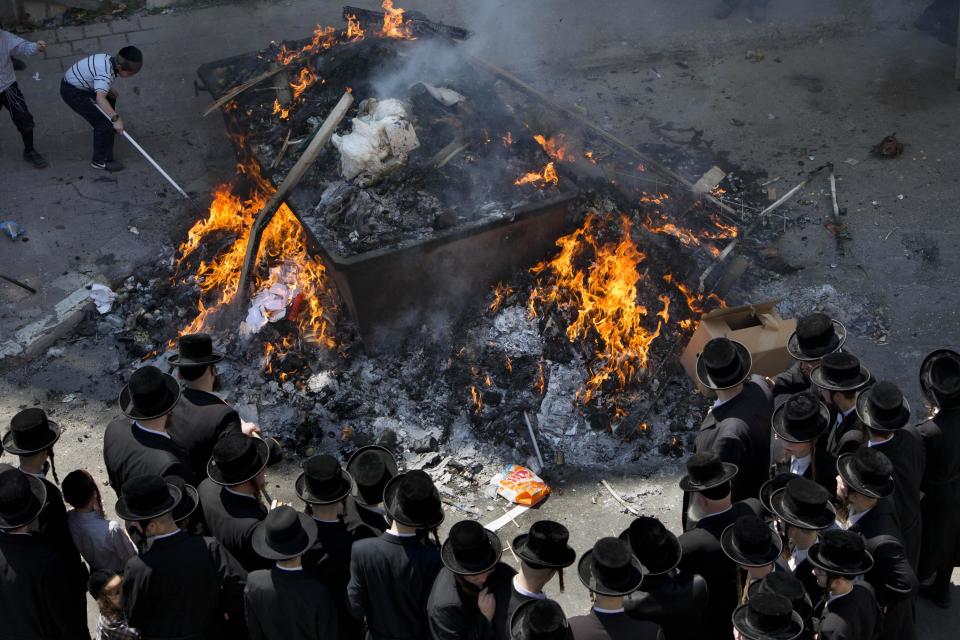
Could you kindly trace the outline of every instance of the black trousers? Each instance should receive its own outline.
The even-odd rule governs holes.
[[[93,127],[93,154],[92,161],[100,163],[114,161],[113,150],[115,134],[112,123],[99,110],[96,105],[96,96],[94,92],[79,89],[62,79],[60,87],[60,93],[63,100],[78,114],[90,123]]]
[[[15,82],[9,87],[0,93],[0,109],[5,107],[9,110],[12,121],[20,133],[24,143],[25,150],[33,150],[33,140],[34,120],[28,109],[25,99],[17,83]]]

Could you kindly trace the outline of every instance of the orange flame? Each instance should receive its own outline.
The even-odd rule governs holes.
[[[493,287],[493,299],[488,306],[488,310],[492,313],[499,311],[505,301],[511,296],[514,291],[514,289],[505,283],[499,282]]]
[[[514,184],[518,186],[526,184],[533,184],[542,187],[544,187],[550,184],[555,185],[559,184],[559,178],[554,166],[554,162],[549,162],[541,172],[530,172],[515,180]]]
[[[593,151],[588,150],[584,152],[584,157],[590,162],[595,165],[597,165],[598,161]]]
[[[354,15],[348,15],[347,18],[348,23],[346,33],[347,40],[356,40],[364,38],[364,32],[357,17]]]
[[[513,369],[513,364],[512,360],[509,356],[505,355],[504,357],[505,359],[505,368],[508,373],[512,373]]]
[[[278,98],[275,98],[272,110],[272,115],[279,115],[279,119],[285,120],[289,117],[290,113],[290,109],[281,106]]]
[[[677,238],[683,245],[688,246],[699,247],[701,243],[700,239],[689,230],[681,228],[670,222],[663,222],[658,226],[652,221],[650,217],[647,217],[643,224],[644,228],[653,233],[669,235]]]
[[[508,131],[506,135],[502,137],[503,144],[508,147],[512,145],[513,143],[512,132]]]
[[[474,412],[479,415],[482,412],[484,404],[482,395],[475,385],[471,385],[470,390],[470,398],[474,406]]]
[[[676,279],[670,274],[665,274],[662,279],[669,284],[673,284],[684,297],[688,307],[694,314],[702,314],[707,312],[707,304],[711,302],[716,303],[719,308],[726,308],[726,302],[715,294],[711,293],[705,296],[701,294],[694,294],[688,286]],[[683,321],[679,323],[682,328],[690,328],[693,324],[689,321]]]
[[[293,92],[292,95],[293,100],[297,100],[305,90],[315,82],[318,78],[310,69],[309,67],[303,67],[299,73],[298,78],[295,82],[291,82],[290,86]]]
[[[542,360],[538,362],[538,367],[534,385],[536,389],[541,396],[546,392],[546,383],[544,362]]]
[[[288,49],[286,45],[282,45],[276,57],[276,61],[280,64],[285,66],[300,58],[306,54],[328,49],[339,42],[337,31],[334,27],[326,27],[317,25],[314,30],[311,42],[299,49]]]
[[[402,8],[394,8],[393,4],[393,0],[383,0],[382,5],[384,12],[384,20],[382,29],[379,35],[389,38],[413,40],[411,25],[404,22],[403,16],[405,12]]]
[[[711,214],[710,219],[713,226],[716,227],[717,231],[705,231],[701,234],[703,238],[715,239],[715,240],[736,238],[739,234],[739,230],[736,226],[724,223],[716,214]]]
[[[554,137],[547,138],[540,134],[533,135],[533,137],[551,159],[558,161],[575,162],[574,156],[567,152],[565,134],[561,133]]]

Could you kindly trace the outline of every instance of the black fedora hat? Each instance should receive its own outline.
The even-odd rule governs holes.
[[[772,563],[778,558],[782,550],[782,540],[768,524],[755,515],[743,515],[730,525],[722,532],[720,541],[723,552],[737,564],[747,567],[761,567]]]
[[[187,484],[181,476],[174,475],[164,477],[166,481],[178,489],[181,493],[181,499],[173,510],[172,513],[174,520],[178,522],[190,517],[194,512],[199,504],[199,495],[197,489],[191,485]]]
[[[960,402],[960,353],[947,349],[940,349],[932,352],[924,359],[920,369],[920,384],[924,394],[932,406],[940,408],[945,404],[953,407]]]
[[[731,463],[722,462],[716,453],[710,451],[693,454],[686,462],[687,474],[680,479],[679,485],[682,490],[688,492],[695,492],[707,490],[729,481],[738,473],[738,467]]]
[[[752,598],[761,593],[772,593],[786,598],[790,601],[794,611],[798,613],[802,620],[806,621],[813,612],[813,605],[803,583],[789,571],[775,571],[768,574],[763,579],[754,581],[748,586],[748,597]]]
[[[810,479],[800,477],[790,481],[784,488],[777,491],[771,496],[771,503],[772,511],[782,520],[788,524],[805,530],[821,530],[829,527],[836,521],[836,512],[830,501],[831,495],[825,488]]]
[[[882,499],[892,494],[894,486],[893,471],[892,463],[886,455],[873,448],[864,446],[859,448],[853,453],[841,455],[838,459],[837,464],[838,471],[844,482],[851,489],[870,498]]]
[[[822,313],[813,313],[799,319],[796,330],[788,339],[787,350],[792,358],[802,361],[812,361],[817,360],[840,349],[846,340],[847,334],[845,326],[840,322]]]
[[[802,634],[804,626],[802,618],[794,610],[790,600],[779,594],[762,592],[735,609],[732,617],[733,623],[740,636],[748,640],[792,640]]]
[[[628,542],[612,537],[606,537],[598,540],[590,551],[583,554],[578,563],[578,574],[581,581],[591,592],[611,597],[626,596],[639,588],[643,579],[643,568],[639,560],[634,555]]]
[[[387,483],[399,473],[395,457],[387,448],[377,445],[368,445],[357,450],[348,460],[346,469],[353,479],[357,489],[355,498],[357,503],[364,506],[369,506],[382,503],[384,491]]]
[[[241,433],[229,433],[220,438],[213,447],[212,456],[207,465],[207,473],[211,480],[217,484],[229,486],[243,483],[257,476],[268,464],[270,457],[270,448],[267,442],[260,438],[245,435]]]
[[[707,388],[717,390],[732,388],[748,378],[752,368],[752,357],[746,346],[738,342],[721,337],[710,340],[704,347],[697,360],[696,370],[699,381]]]
[[[791,472],[783,472],[775,476],[761,485],[759,496],[762,505],[768,512],[775,515],[771,503],[772,495],[777,491],[783,488],[792,480],[802,476]]]
[[[660,575],[668,572],[675,568],[680,562],[682,557],[682,548],[676,535],[669,531],[658,519],[647,516],[641,516],[633,520],[628,528],[621,533],[619,537],[630,544],[633,553],[638,559],[645,570],[646,575]]]
[[[48,419],[44,411],[39,408],[27,408],[14,415],[10,422],[10,429],[2,438],[2,449],[14,455],[31,455],[45,450],[52,446],[59,438],[62,432],[58,424]]]
[[[527,534],[522,534],[514,538],[512,548],[517,556],[531,565],[557,569],[561,569],[572,565],[576,558],[576,551],[568,545],[569,535],[568,529],[563,525],[554,521],[542,520],[532,524]]]
[[[270,511],[265,519],[256,525],[251,538],[251,546],[258,555],[269,560],[286,560],[302,554],[313,546],[317,538],[317,525],[311,516],[298,512],[288,505],[282,505]]]
[[[0,530],[17,529],[34,521],[40,514],[46,503],[47,493],[46,487],[42,480],[6,464],[0,464]]]
[[[342,469],[337,459],[329,455],[314,455],[307,459],[303,464],[304,471],[298,476],[295,482],[295,490],[299,498],[306,503],[322,505],[337,503],[347,497],[351,492],[353,485],[351,475]]]
[[[502,544],[497,534],[484,528],[478,521],[464,520],[453,525],[446,540],[441,547],[441,559],[445,567],[455,574],[460,575],[475,575],[484,573],[493,569],[499,561],[502,551]]]
[[[864,539],[857,533],[845,530],[826,530],[819,535],[818,542],[811,546],[808,552],[808,557],[813,566],[826,572],[846,577],[853,577],[867,573],[873,567],[873,559],[871,555],[866,549]]]
[[[810,380],[819,388],[831,391],[845,391],[850,392],[858,390],[869,384],[872,377],[868,369],[861,363],[857,357],[848,352],[835,352],[827,355],[822,358],[819,365],[810,373]]]
[[[771,419],[772,429],[781,440],[794,443],[809,442],[825,433],[829,426],[830,413],[828,407],[818,399],[815,394],[808,392],[803,392],[792,395],[775,410]]]
[[[178,342],[178,352],[170,356],[167,361],[174,366],[187,366],[210,365],[223,360],[225,354],[213,350],[211,335],[204,333],[182,335]]]
[[[878,431],[890,432],[898,430],[910,422],[910,409],[909,404],[898,387],[894,383],[887,381],[881,381],[858,394],[856,404],[857,415],[866,427]]]
[[[144,521],[154,519],[173,511],[181,500],[182,495],[179,489],[159,475],[142,475],[127,480],[121,488],[121,495],[115,506],[116,514],[126,521]]]
[[[390,519],[407,526],[426,529],[434,528],[440,525],[445,517],[439,493],[429,475],[421,470],[414,470],[396,476],[388,482],[384,490],[384,511]]]
[[[534,599],[522,603],[514,612],[510,621],[510,640],[573,640],[573,635],[565,614],[559,604],[549,599]]]
[[[122,388],[118,398],[118,402],[121,412],[126,416],[134,420],[148,420],[158,418],[168,413],[178,403],[180,396],[180,388],[175,378],[162,372],[158,368],[151,366],[146,366],[138,369],[131,375],[127,385]]]

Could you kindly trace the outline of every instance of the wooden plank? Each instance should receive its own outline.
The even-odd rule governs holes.
[[[208,106],[202,115],[205,117],[214,111],[219,109],[245,91],[259,83],[278,74],[287,67],[282,66],[277,67],[261,74],[243,83],[232,88],[215,101]]]

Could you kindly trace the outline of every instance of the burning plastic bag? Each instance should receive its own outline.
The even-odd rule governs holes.
[[[352,132],[344,136],[334,135],[331,142],[341,153],[340,172],[345,179],[350,180],[360,177],[358,181],[366,185],[374,184],[391,171],[406,164],[410,152],[419,147],[419,141],[402,102],[395,99],[380,100],[368,99],[361,104],[358,117],[352,120]]]
[[[525,467],[514,464],[505,466],[498,475],[494,477],[493,482],[498,485],[497,493],[511,502],[525,506],[532,507],[544,500],[550,493],[550,488],[541,478]]]

